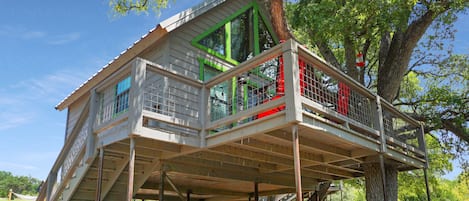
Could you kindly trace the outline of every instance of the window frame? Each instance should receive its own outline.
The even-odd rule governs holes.
[[[237,65],[242,63],[232,58],[231,47],[231,21],[242,15],[251,9],[252,15],[252,23],[254,35],[253,39],[254,55],[255,56],[261,53],[261,49],[259,43],[260,42],[259,37],[259,22],[263,23],[270,34],[275,43],[278,44],[279,40],[272,30],[271,24],[267,23],[267,19],[261,11],[258,5],[254,0],[247,5],[237,11],[217,24],[201,34],[195,37],[191,42],[192,45],[206,52],[232,64]],[[223,26],[225,30],[225,53],[224,55],[199,43],[203,39],[208,36]]]

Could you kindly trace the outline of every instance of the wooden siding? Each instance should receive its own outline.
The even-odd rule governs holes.
[[[68,137],[74,128],[76,123],[78,120],[89,98],[89,95],[87,95],[82,97],[69,106],[68,111],[68,117],[66,129],[66,138],[68,138]]]
[[[152,45],[146,50],[142,53],[140,57],[153,62],[159,64],[163,66],[167,66],[168,64],[168,55],[169,55],[168,51],[169,45],[168,36],[165,36],[162,38],[156,43]]]
[[[170,34],[169,57],[169,69],[176,71],[193,79],[199,79],[199,63],[198,59],[201,58],[220,64],[229,68],[233,65],[228,64],[220,59],[210,55],[204,51],[192,46],[191,41],[197,36],[208,30],[231,15],[238,10],[249,4],[250,1],[246,0],[241,0],[239,1],[231,1],[225,2],[213,9],[199,16],[193,20],[183,25],[175,30]]]

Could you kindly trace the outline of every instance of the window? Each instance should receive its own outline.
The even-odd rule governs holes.
[[[253,13],[251,8],[245,12],[230,22],[230,26],[231,25],[230,29],[231,33],[231,58],[237,61],[237,62],[241,62],[245,61],[249,58],[253,57],[254,53],[254,43],[252,42],[254,39],[253,35],[254,29],[253,31],[252,17]]]
[[[225,31],[224,27],[220,27],[222,28],[219,28],[207,36],[203,38],[199,41],[199,43],[210,50],[212,50],[216,53],[215,54],[217,53],[221,55],[225,55]]]
[[[265,22],[265,18],[260,12],[257,4],[253,1],[253,2],[239,10],[229,17],[214,26],[205,32],[196,37],[192,41],[193,45],[209,53],[226,61],[236,65],[249,59],[274,46],[277,42],[275,36],[271,34],[270,28]]]
[[[115,114],[119,114],[119,113],[127,111],[127,110],[129,106],[129,92],[131,84],[131,79],[132,78],[128,77],[119,82],[116,86],[115,105]]]
[[[222,118],[228,116],[231,109],[231,103],[229,102],[230,98],[229,97],[231,89],[229,82],[223,82],[211,88],[210,93],[210,103],[211,107],[210,110],[211,118],[211,122]],[[217,68],[208,63],[202,63],[203,67],[203,75],[201,75],[204,81],[208,81],[213,77],[221,73],[224,70],[217,67]]]

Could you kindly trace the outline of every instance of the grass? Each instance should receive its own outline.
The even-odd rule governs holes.
[[[31,201],[29,200],[24,200],[16,198],[17,199],[12,200],[15,201]],[[6,201],[9,199],[7,198],[0,198],[0,201]]]

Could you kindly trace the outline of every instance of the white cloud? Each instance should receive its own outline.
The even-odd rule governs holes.
[[[11,111],[0,112],[0,131],[9,129],[10,128],[14,128],[27,123],[32,117],[32,115],[30,114],[22,114],[17,112]]]
[[[52,45],[61,45],[69,43],[80,39],[81,35],[79,32],[73,32],[60,34],[56,34],[48,33],[43,30],[37,30],[28,28],[21,25],[0,25],[0,36],[2,36],[14,39],[25,40],[38,40],[47,44]]]
[[[23,126],[36,120],[33,119],[39,118],[41,114],[48,110],[52,110],[52,108],[85,80],[88,78],[91,73],[82,71],[80,72],[62,70],[37,78],[25,80],[13,85],[4,87],[0,92],[0,131],[3,131]]]
[[[78,40],[81,36],[81,34],[77,32],[74,32],[66,34],[58,35],[50,38],[53,38],[48,41],[48,44],[55,45],[61,45],[65,44]]]
[[[46,37],[47,34],[45,32],[39,31],[26,31],[28,32],[24,32],[21,36],[22,39],[28,40],[33,39],[37,39]]]
[[[38,100],[36,99],[58,101],[78,86],[85,80],[86,80],[91,73],[85,72],[62,71],[58,71],[39,78],[31,79],[22,81],[12,87],[24,92],[24,98]]]

